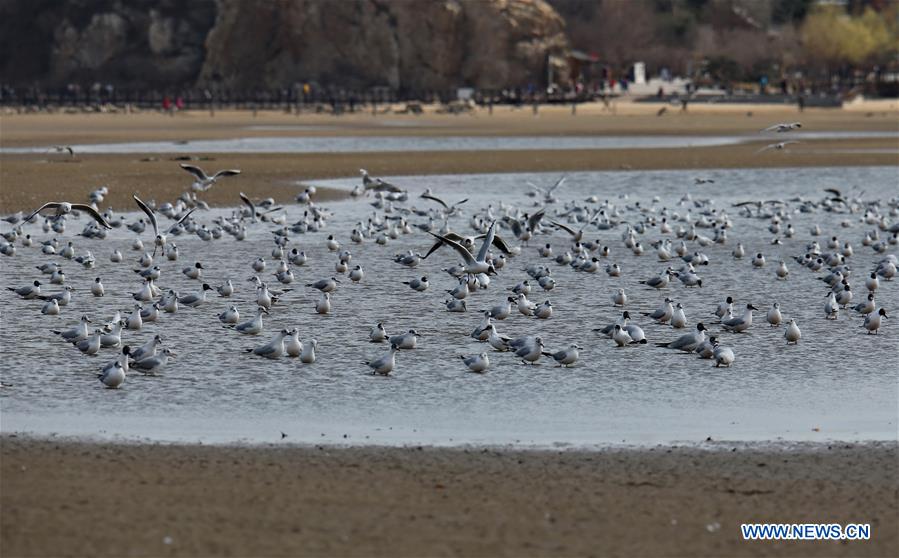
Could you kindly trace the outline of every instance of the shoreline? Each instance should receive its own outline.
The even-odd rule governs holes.
[[[0,550],[4,555],[35,556],[52,554],[153,555],[335,555],[358,556],[470,555],[733,555],[892,556],[899,546],[895,484],[899,454],[896,443],[815,445],[789,449],[738,448],[721,452],[667,445],[642,450],[608,449],[596,452],[475,448],[275,447],[92,443],[55,440],[40,441],[3,434],[0,438],[3,454],[0,470],[3,537]],[[758,522],[799,523],[871,523],[870,541],[743,542],[738,525]]]
[[[252,198],[273,197],[277,203],[290,203],[303,190],[302,181],[358,176],[358,169],[365,168],[374,176],[388,177],[457,174],[490,174],[518,172],[638,171],[649,170],[698,170],[748,168],[775,168],[853,166],[899,166],[899,155],[877,149],[896,149],[896,140],[870,138],[855,140],[811,140],[795,151],[756,154],[757,145],[751,144],[683,148],[533,151],[449,151],[406,153],[392,152],[289,154],[195,154],[199,160],[191,162],[202,167],[239,168],[243,175],[224,180],[200,197],[212,206],[239,206],[238,192],[243,192]],[[49,199],[86,199],[90,191],[102,185],[109,186],[110,193],[104,204],[115,208],[130,207],[132,193],[151,190],[149,198],[173,200],[189,189],[190,179],[172,155],[156,154],[152,157],[143,157],[139,154],[83,155],[72,161],[49,158],[44,155],[0,155],[0,213],[31,210]],[[330,198],[319,197],[319,201],[342,199],[340,195]],[[853,152],[852,149],[866,149],[870,152]]]
[[[219,111],[214,118],[200,111],[167,116],[156,112],[129,114],[0,114],[0,147],[11,147],[147,141],[182,141],[252,137],[349,137],[394,136],[447,138],[457,136],[519,137],[524,136],[686,136],[755,135],[773,122],[803,120],[803,131],[899,132],[899,103],[877,103],[843,109],[809,109],[800,115],[795,108],[774,106],[698,107],[683,115],[672,111],[658,118],[657,107],[622,101],[611,114],[597,104],[581,107],[573,117],[568,106],[543,107],[536,118],[526,109],[497,108],[492,116],[480,110],[472,115],[438,114],[430,110],[421,116],[390,114],[374,116],[360,113],[341,116],[268,112]],[[899,166],[899,141],[894,137],[826,139],[809,139],[785,152],[756,153],[760,146],[790,138],[774,134],[739,144],[699,147],[540,150],[317,153],[191,153],[199,167],[241,168],[243,175],[225,180],[201,197],[212,206],[239,205],[238,191],[255,198],[272,196],[279,203],[291,202],[302,189],[300,181],[358,176],[360,167],[380,177],[445,174],[627,170],[766,168],[830,166]],[[76,154],[75,158],[53,153],[8,154],[0,154],[0,212],[28,211],[50,199],[84,199],[91,190],[106,184],[111,190],[105,203],[117,208],[132,206],[130,193],[142,191],[151,198],[173,200],[188,188],[192,180],[179,166],[174,154]]]

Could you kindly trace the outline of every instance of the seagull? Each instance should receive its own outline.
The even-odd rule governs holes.
[[[771,149],[780,150],[785,150],[787,145],[801,143],[798,141],[784,141],[786,142],[781,142],[768,145],[756,151],[756,155],[757,154],[764,152]]]
[[[523,359],[523,362],[533,364],[542,356],[544,345],[541,337],[532,337],[528,336],[511,340],[508,344],[515,352],[516,356]]]
[[[380,343],[388,339],[388,334],[382,323],[379,322],[376,326],[372,327],[369,334],[369,338],[370,342],[375,343]]]
[[[488,356],[486,352],[483,352],[479,354],[468,356],[460,355],[460,357],[471,372],[478,373],[482,373],[486,371],[490,364]]]
[[[714,349],[713,352],[713,357],[716,362],[716,367],[724,366],[729,367],[734,362],[735,358],[733,351],[729,348],[720,346],[716,340],[713,344]]]
[[[290,336],[284,340],[284,349],[287,356],[296,358],[300,356],[303,350],[303,345],[299,338],[299,328],[294,328],[290,330]]]
[[[329,279],[324,279],[311,283],[304,285],[307,287],[311,287],[325,293],[329,293],[334,291],[337,289],[337,285],[340,281],[333,277]]]
[[[611,336],[615,342],[618,347],[623,347],[632,343],[633,343],[633,340],[625,329],[619,324],[615,324]]]
[[[429,282],[427,278],[423,276],[419,279],[415,278],[410,281],[404,281],[403,284],[407,285],[412,289],[421,292],[427,290],[429,286]]]
[[[427,188],[419,197],[436,202],[442,206],[446,215],[452,215],[459,206],[467,202],[468,198],[462,200],[451,205],[440,198],[433,195],[430,188]]]
[[[284,338],[292,333],[288,330],[282,328],[269,343],[252,349],[246,349],[247,352],[270,359],[276,359],[280,357],[284,354]]]
[[[253,319],[241,323],[232,327],[239,333],[253,335],[260,333],[263,329],[263,325],[262,314],[269,314],[268,310],[261,306],[259,306]]]
[[[125,381],[126,373],[120,360],[116,360],[116,361],[108,365],[103,369],[102,373],[98,375],[98,380],[108,388],[115,389],[122,385]]]
[[[56,209],[54,217],[58,218],[71,213],[73,211],[83,211],[87,213],[102,226],[107,229],[113,228],[97,211],[94,207],[84,204],[65,202],[47,202],[24,219],[26,222],[31,220],[37,214],[46,209]]]
[[[671,276],[674,275],[674,271],[670,267],[661,274],[644,281],[639,281],[639,283],[658,289],[664,288],[668,286]]]
[[[74,158],[75,154],[73,148],[67,145],[59,145],[51,147],[51,150],[58,153],[69,152],[70,158]]]
[[[487,342],[497,351],[508,351],[510,347],[509,344],[512,340],[509,337],[498,334],[493,324],[490,324],[487,329],[488,333]]]
[[[512,229],[513,233],[517,239],[527,243],[530,239],[538,226],[540,221],[545,216],[545,209],[541,209],[525,219],[524,223],[516,219],[506,217],[506,221]]]
[[[792,343],[797,345],[801,337],[801,332],[799,328],[794,319],[791,318],[789,322],[785,331],[784,337],[786,340],[788,345]]]
[[[180,226],[195,210],[195,208],[189,210],[173,225],[166,230],[164,234],[160,232],[157,219],[154,211],[148,206],[134,193],[133,198],[139,207],[148,217],[150,223],[154,231],[154,250],[152,256],[155,257],[158,248],[164,248],[166,243],[166,234],[170,234]]]
[[[782,133],[787,132],[801,128],[802,124],[799,122],[793,122],[791,123],[778,123],[761,130],[762,133],[767,132],[773,132]]]
[[[314,363],[316,359],[315,354],[315,350],[317,347],[317,340],[312,338],[309,342],[304,345],[303,350],[300,355],[300,359],[302,363],[306,364],[310,364]]]
[[[705,331],[707,331],[703,323],[699,322],[696,331],[682,336],[678,338],[674,341],[669,343],[656,343],[657,346],[670,348],[692,353],[705,339]]]
[[[661,306],[652,313],[643,313],[643,315],[647,316],[660,323],[666,323],[671,320],[674,310],[671,299],[665,298]]]
[[[739,333],[744,331],[752,325],[752,310],[759,310],[751,304],[747,304],[746,308],[742,316],[738,317],[728,318],[722,320],[722,327],[726,330]]]
[[[568,348],[553,353],[547,352],[543,352],[544,356],[552,357],[560,366],[568,367],[576,362],[579,357],[579,350],[583,348],[575,344],[571,344]]]
[[[52,333],[59,335],[65,340],[71,342],[77,342],[86,339],[89,335],[87,324],[92,322],[88,317],[89,316],[83,315],[80,319],[79,324],[67,330],[61,331],[51,330]]]
[[[388,339],[390,343],[400,349],[415,349],[417,345],[417,338],[421,336],[414,329],[410,329],[408,332],[400,335],[390,336]]]
[[[137,349],[130,352],[130,358],[136,361],[155,356],[157,352],[157,346],[162,343],[162,337],[156,334],[153,338]]]
[[[481,273],[492,274],[497,274],[493,264],[486,261],[489,248],[494,240],[495,234],[496,222],[494,221],[489,227],[482,244],[478,252],[477,256],[473,256],[466,248],[457,242],[446,237],[430,232],[431,235],[440,240],[454,249],[461,255],[464,261],[464,272],[470,275],[476,275]]]
[[[194,191],[201,192],[205,192],[214,185],[219,178],[229,176],[239,175],[241,171],[236,169],[224,170],[219,171],[210,178],[201,168],[196,166],[182,163],[181,168],[193,175],[197,180],[192,187]]]
[[[876,334],[881,325],[881,318],[888,318],[885,308],[880,308],[876,313],[872,312],[866,315],[863,327],[868,330],[868,334]]]
[[[389,375],[395,366],[395,355],[398,349],[398,348],[395,344],[391,344],[391,347],[388,353],[370,361],[363,361],[367,366],[372,369],[372,374],[377,374],[385,376]]]
[[[772,306],[768,311],[766,317],[767,322],[773,327],[778,327],[782,320],[782,316],[779,307],[779,303],[774,302]]]
[[[206,292],[213,289],[208,284],[204,283],[201,290],[196,293],[192,293],[178,298],[178,303],[191,307],[196,307],[206,302]]]
[[[216,287],[216,291],[218,292],[220,297],[229,297],[234,293],[234,289],[231,279],[227,279],[224,284]]]
[[[102,333],[100,330],[96,330],[93,334],[82,340],[72,342],[82,353],[89,355],[95,355],[99,350],[101,346],[101,337]]]
[[[237,324],[239,321],[239,311],[235,305],[231,305],[227,310],[218,315],[218,319],[224,324]]]
[[[552,195],[555,190],[563,184],[567,179],[567,175],[563,175],[551,186],[547,188],[540,187],[529,181],[525,183],[534,191],[528,193],[528,195],[534,197],[539,193],[543,195],[545,201],[550,202],[556,201],[555,200]]]
[[[554,226],[566,232],[572,236],[573,242],[580,242],[583,237],[585,228],[594,222],[600,214],[602,210],[597,210],[594,214],[588,221],[586,221],[582,227],[576,231],[570,227],[556,221],[550,220],[550,223]]]
[[[372,190],[379,192],[384,192],[399,193],[403,191],[400,188],[379,178],[372,179],[365,169],[360,169],[360,173],[362,176],[364,189],[367,191]]]
[[[132,362],[131,367],[141,371],[143,374],[154,375],[161,371],[167,364],[169,358],[176,355],[174,352],[167,348],[163,348],[162,351],[153,356],[146,357]]]
[[[17,288],[7,287],[8,290],[12,291],[24,299],[29,300],[37,298],[40,296],[40,287],[41,283],[39,281],[35,280],[32,285],[29,285]]]

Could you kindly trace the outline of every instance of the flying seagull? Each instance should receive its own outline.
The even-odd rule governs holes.
[[[793,122],[791,123],[779,123],[768,127],[760,132],[773,132],[782,133],[794,130],[802,127],[801,122]]]
[[[37,214],[46,209],[56,209],[54,217],[58,218],[74,211],[85,211],[102,226],[110,230],[112,227],[92,206],[84,204],[64,202],[47,202],[23,220],[28,222]]]
[[[166,242],[166,234],[170,234],[174,230],[194,212],[196,208],[192,209],[186,213],[173,225],[166,230],[164,234],[160,232],[155,212],[133,193],[133,198],[142,211],[148,216],[149,221],[153,228],[154,232],[154,247],[153,256],[155,257],[157,249],[163,247]]]
[[[801,143],[798,141],[784,141],[786,142],[781,142],[767,145],[755,152],[758,154],[771,149],[780,150],[785,150],[786,146],[790,144],[796,144]]]
[[[434,201],[440,204],[448,214],[453,213],[457,207],[467,202],[468,198],[462,200],[451,205],[446,202],[440,198],[433,195],[429,187],[425,192],[420,195],[420,197],[426,199]]]
[[[193,175],[197,180],[193,186],[194,191],[205,192],[215,184],[218,179],[222,177],[238,175],[242,172],[236,169],[224,170],[219,171],[210,178],[201,168],[196,166],[182,163],[181,168]]]
[[[488,251],[494,240],[495,234],[496,222],[494,221],[490,226],[476,257],[466,248],[462,245],[448,237],[429,232],[433,236],[454,249],[461,255],[465,263],[464,267],[464,271],[470,275],[474,275],[482,273],[495,273],[496,271],[493,265],[486,261]]]

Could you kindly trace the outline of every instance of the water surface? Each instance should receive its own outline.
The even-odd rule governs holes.
[[[623,277],[580,273],[538,257],[535,246],[550,242],[558,253],[569,241],[557,231],[537,238],[495,278],[489,289],[470,295],[467,314],[446,313],[444,292],[456,283],[440,269],[458,259],[444,248],[413,271],[392,263],[392,255],[408,250],[425,251],[430,238],[419,230],[385,245],[349,243],[349,229],[376,214],[367,199],[326,204],[333,216],[324,232],[293,236],[292,245],[308,252],[309,264],[295,270],[298,278],[257,339],[221,328],[214,316],[235,303],[245,317],[253,312],[250,263],[261,254],[271,263],[271,224],[255,225],[244,243],[228,237],[210,243],[185,235],[174,239],[183,254],[178,262],[160,261],[164,274],[159,286],[188,293],[200,286],[179,272],[199,258],[208,269],[206,280],[213,284],[230,277],[240,290],[229,300],[212,297],[206,307],[184,308],[123,337],[133,347],[159,333],[179,355],[161,378],[131,374],[121,390],[104,390],[92,373],[115,356],[115,349],[104,349],[99,357],[86,357],[48,332],[73,325],[84,312],[99,322],[134,305],[128,293],[137,290],[131,232],[117,228],[105,242],[76,238],[84,221],[71,221],[61,240],[92,251],[99,261],[93,271],[64,260],[64,270],[79,293],[59,317],[40,315],[40,303],[24,301],[3,289],[0,336],[3,364],[0,415],[2,431],[156,440],[218,442],[279,440],[282,430],[295,442],[414,444],[489,444],[584,446],[714,440],[772,441],[889,440],[897,433],[897,326],[888,320],[880,335],[864,335],[859,316],[845,310],[835,322],[823,319],[826,288],[814,272],[799,268],[789,257],[803,253],[813,223],[822,227],[821,243],[834,234],[854,245],[852,284],[858,301],[864,296],[863,276],[882,256],[860,245],[863,232],[872,228],[855,215],[831,213],[790,214],[797,236],[773,247],[767,220],[743,218],[730,204],[747,199],[820,198],[824,187],[863,187],[867,199],[895,197],[895,167],[702,171],[715,184],[693,186],[694,171],[570,173],[549,212],[590,195],[614,201],[632,218],[634,201],[696,215],[694,208],[677,204],[686,191],[696,198],[711,198],[733,218],[728,244],[700,248],[713,262],[699,269],[704,288],[688,290],[677,283],[661,293],[637,283],[665,269],[647,245],[660,235],[654,229],[641,239],[648,252],[639,257],[624,249],[620,230],[587,233],[612,247],[611,261],[621,264]],[[716,305],[728,295],[763,308],[748,334],[720,334],[738,357],[734,367],[716,369],[707,361],[650,345],[620,349],[591,331],[621,315],[608,298],[620,286],[630,295],[628,309],[652,341],[671,341],[684,331],[651,324],[638,313],[653,310],[665,295],[683,303],[691,327],[700,320],[710,324]],[[466,374],[458,356],[490,349],[467,336],[480,320],[478,311],[501,301],[510,287],[526,277],[522,268],[538,261],[552,266],[557,289],[530,295],[537,303],[550,299],[556,311],[550,320],[540,321],[515,313],[497,327],[506,336],[541,334],[551,351],[575,342],[584,347],[579,364],[567,370],[545,359],[537,366],[525,366],[509,354],[490,354],[492,365],[487,375]],[[525,181],[551,185],[556,174],[384,177],[410,190],[412,205],[422,208],[434,205],[415,197],[427,187],[451,201],[468,197],[463,214],[449,221],[453,229],[468,233],[471,213],[493,203],[533,205]],[[335,234],[367,272],[361,285],[343,283],[333,297],[333,314],[321,317],[312,310],[317,294],[301,284],[332,275],[336,257],[325,248],[326,235]],[[370,377],[361,361],[380,355],[386,347],[368,343],[368,328],[380,320],[392,333],[414,328],[423,334],[418,350],[399,353],[397,369],[390,378]],[[302,340],[318,339],[318,362],[306,366],[293,359],[269,361],[246,356],[242,350],[267,341],[279,327],[300,327]],[[0,285],[21,286],[40,276],[33,266],[58,258],[20,247],[17,256],[0,258]],[[800,324],[804,336],[798,346],[785,346],[782,329],[764,324],[764,311],[775,301]],[[739,239],[749,254],[762,251],[770,263],[759,271],[729,255]],[[899,315],[899,281],[883,282],[876,301]],[[431,291],[414,294],[400,282],[422,274],[431,278]],[[775,262],[783,256],[791,271],[788,281],[774,281]],[[88,285],[100,275],[108,295],[91,298]],[[118,247],[131,263],[111,264],[107,256]],[[350,189],[356,178],[316,183]],[[231,209],[215,209],[199,217],[206,224]],[[288,222],[298,221],[305,209],[289,205]],[[51,236],[29,227],[37,240]]]

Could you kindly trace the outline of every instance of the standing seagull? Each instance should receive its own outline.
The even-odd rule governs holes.
[[[54,217],[58,218],[68,214],[74,211],[82,211],[86,212],[102,226],[107,229],[113,228],[92,206],[84,204],[64,202],[47,202],[23,220],[28,222],[37,214],[46,209],[56,209]]]
[[[214,185],[219,178],[229,176],[239,175],[242,171],[235,169],[219,171],[210,178],[200,167],[181,163],[181,168],[193,175],[197,180],[192,187],[196,192],[205,192]]]
[[[184,221],[192,214],[195,208],[185,213],[173,226],[169,227],[164,234],[160,232],[155,212],[134,194],[133,198],[141,210],[147,215],[154,232],[154,250],[152,256],[155,257],[158,248],[164,248],[166,242],[166,238],[165,234],[170,234]]]

